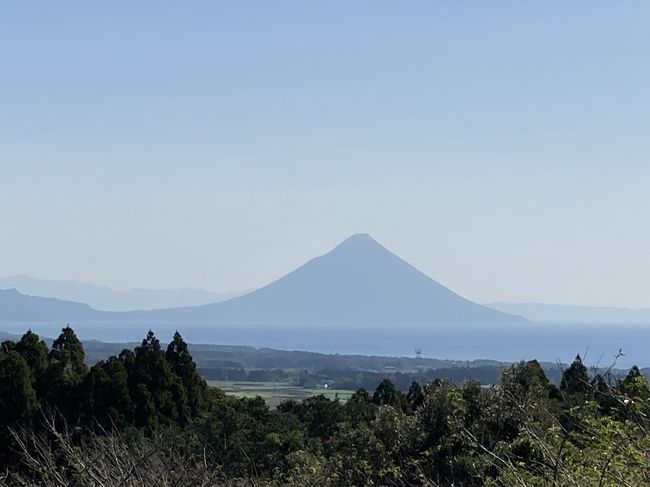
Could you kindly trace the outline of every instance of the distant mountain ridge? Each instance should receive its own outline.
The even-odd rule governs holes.
[[[57,321],[63,323],[85,321],[94,321],[111,314],[95,310],[86,304],[67,301],[51,298],[24,295],[13,289],[2,289],[0,293],[0,321],[33,322],[44,321],[48,322]]]
[[[281,278],[262,288],[229,300],[206,305],[144,311],[114,312],[98,311],[84,305],[21,295],[14,291],[0,292],[3,299],[17,301],[5,308],[0,301],[0,321],[14,320],[29,321],[46,320],[49,314],[51,321],[83,321],[198,324],[215,325],[219,324],[290,325],[306,326],[319,324],[344,326],[418,324],[426,325],[445,324],[489,324],[526,322],[525,318],[494,310],[465,299],[437,282],[386,249],[367,234],[355,234],[326,254],[315,258]],[[27,304],[32,299],[32,308]]]
[[[87,304],[96,310],[111,311],[121,311],[144,310],[193,306],[223,301],[245,294],[245,292],[232,292],[218,293],[197,289],[188,288],[178,289],[133,289],[122,291],[115,290],[109,287],[74,281],[52,280],[41,279],[26,275],[17,275],[0,278],[0,289],[15,289],[23,294],[83,303]]]
[[[513,313],[525,316],[528,320],[536,322],[561,323],[607,323],[612,324],[621,323],[634,324],[632,323],[650,324],[650,308],[640,308],[636,309],[615,307],[602,307],[532,303],[516,303],[494,302],[485,305],[493,309],[508,313]]]

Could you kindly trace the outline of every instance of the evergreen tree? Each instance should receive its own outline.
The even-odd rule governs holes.
[[[22,426],[27,426],[38,409],[38,403],[35,391],[32,386],[32,372],[24,358],[14,350],[11,350],[7,343],[0,347],[0,463],[5,469],[15,446],[14,440],[10,432],[10,428],[15,429]],[[0,484],[2,480],[0,473]]]
[[[53,343],[50,353],[50,363],[57,362],[64,364],[69,377],[78,380],[85,375],[87,371],[87,367],[85,363],[85,353],[82,345],[71,327],[69,325],[64,328],[59,336]]]
[[[424,395],[421,387],[417,381],[413,381],[410,386],[406,398],[412,410],[414,411],[422,405],[424,401]]]
[[[454,387],[449,380],[436,379],[425,386],[425,398],[423,406],[418,410],[418,414],[425,436],[425,446],[430,447],[438,445],[441,440],[449,431],[452,424],[449,419],[457,408],[456,402],[458,398],[454,391]]]
[[[373,403],[377,405],[389,405],[401,410],[406,411],[407,407],[408,407],[406,399],[402,393],[397,389],[389,379],[383,379],[376,389],[373,395]]]
[[[14,426],[31,418],[38,408],[38,403],[35,391],[32,386],[32,372],[24,358],[15,350],[0,352],[0,424],[7,426]]]
[[[612,388],[601,374],[597,374],[594,379],[592,385],[594,393],[594,398],[598,404],[602,413],[609,414],[618,406],[617,391],[613,388]]]
[[[589,379],[587,369],[582,362],[580,355],[577,355],[570,367],[564,371],[560,386],[560,390],[570,395],[577,394],[586,394],[591,388]]]
[[[15,349],[25,360],[31,369],[32,375],[32,383],[36,391],[39,392],[43,389],[44,375],[48,366],[48,348],[44,341],[40,340],[38,335],[28,330],[15,345]]]
[[[173,374],[169,364],[165,359],[165,355],[161,349],[159,341],[150,329],[147,336],[135,350],[132,361],[129,355],[123,353],[129,368],[129,384],[130,394],[135,406],[134,417],[136,425],[154,429],[163,424],[177,423],[184,425],[189,421],[190,413],[186,390],[178,377]]]
[[[515,384],[519,393],[538,393],[549,388],[549,382],[541,366],[537,360],[531,360],[525,361],[515,364],[504,370],[502,377],[502,387],[510,387]]]
[[[53,344],[49,354],[49,363],[43,379],[43,396],[48,405],[56,409],[70,421],[77,419],[80,412],[81,404],[79,386],[87,372],[87,367],[84,361],[85,355],[82,345],[71,327],[66,326]]]
[[[283,413],[294,413],[299,403],[299,402],[293,399],[289,398],[281,401],[279,405],[278,405],[276,409],[280,412]]]
[[[344,405],[344,412],[347,419],[354,424],[361,422],[369,423],[375,416],[376,405],[372,403],[372,398],[364,388],[360,388],[353,394]]]
[[[301,422],[305,424],[309,435],[324,438],[331,437],[338,428],[340,422],[343,416],[343,408],[338,398],[333,401],[321,394],[310,397],[302,401],[295,410],[295,413]]]
[[[206,383],[197,372],[195,363],[191,355],[188,351],[188,347],[178,331],[176,331],[172,340],[169,344],[165,353],[165,359],[169,364],[173,373],[179,377],[186,391],[191,414],[194,418],[207,409],[208,401],[208,388]]]
[[[639,399],[642,401],[646,401],[650,396],[650,391],[648,385],[648,381],[644,375],[642,374],[637,366],[633,366],[626,377],[619,383],[619,391],[630,399]]]
[[[134,405],[129,392],[127,370],[123,360],[117,357],[109,357],[106,361],[102,361],[94,365],[86,376],[82,386],[84,401],[83,413],[87,424],[91,425],[96,421],[106,427],[114,425],[118,427],[129,425],[133,421],[134,411]]]

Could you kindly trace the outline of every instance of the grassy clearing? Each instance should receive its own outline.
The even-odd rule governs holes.
[[[281,402],[286,399],[302,400],[312,396],[321,394],[331,399],[337,397],[343,401],[345,401],[352,395],[352,391],[346,390],[336,390],[323,387],[311,388],[305,388],[288,383],[282,382],[258,382],[236,381],[207,381],[209,386],[221,388],[224,392],[240,397],[248,397],[250,398],[258,396],[262,397],[270,407],[275,407]]]

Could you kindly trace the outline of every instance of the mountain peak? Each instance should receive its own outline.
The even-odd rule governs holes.
[[[93,310],[84,305],[39,298],[43,313],[36,313],[29,297],[0,292],[0,320],[16,321],[20,317],[24,321],[61,321],[67,316],[76,321],[95,321],[114,320],[122,322],[135,320],[156,322],[183,323],[282,325],[297,324],[303,326],[315,324],[362,326],[413,324],[483,324],[521,322],[525,319],[482,306],[458,295],[415,268],[384,247],[367,234],[361,233],[352,235],[327,254],[313,259],[276,281],[253,292],[222,302],[206,305],[121,313],[107,313]],[[74,310],[59,309],[73,304]]]
[[[370,234],[366,233],[355,233],[341,242],[341,243],[336,246],[334,250],[340,249],[353,248],[361,249],[373,247],[379,247],[383,248]]]
[[[353,234],[345,240],[367,240],[371,241],[376,242],[369,233],[358,232]]]
[[[240,297],[212,305],[157,312],[148,316],[157,320],[216,323],[293,324],[308,325],[318,323],[354,325],[360,326],[385,323],[400,324],[498,323],[524,321],[520,318],[478,305],[456,294],[409,264],[365,233],[357,233],[346,239],[331,251],[310,261],[269,285]]]

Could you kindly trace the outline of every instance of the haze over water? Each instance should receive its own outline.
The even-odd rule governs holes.
[[[180,326],[148,324],[128,325],[109,323],[73,324],[74,329],[81,338],[112,342],[140,342],[150,326],[163,341],[168,340],[177,328],[190,343],[209,343],[274,348],[284,350],[302,350],[329,353],[398,356],[414,356],[414,348],[422,348],[424,356],[435,358],[461,360],[488,359],[508,362],[536,358],[540,360],[570,362],[579,352],[588,364],[610,365],[621,348],[626,355],[618,359],[617,365],[627,367],[635,364],[641,367],[650,367],[650,358],[647,353],[647,345],[650,341],[650,326],[641,324],[626,325],[533,323],[492,325],[488,328],[477,325],[421,327],[404,325],[374,330],[355,326],[342,328],[318,326],[264,328],[256,326]],[[21,335],[29,325],[37,333],[50,337],[58,335],[61,326],[53,324],[1,323],[0,330]]]

